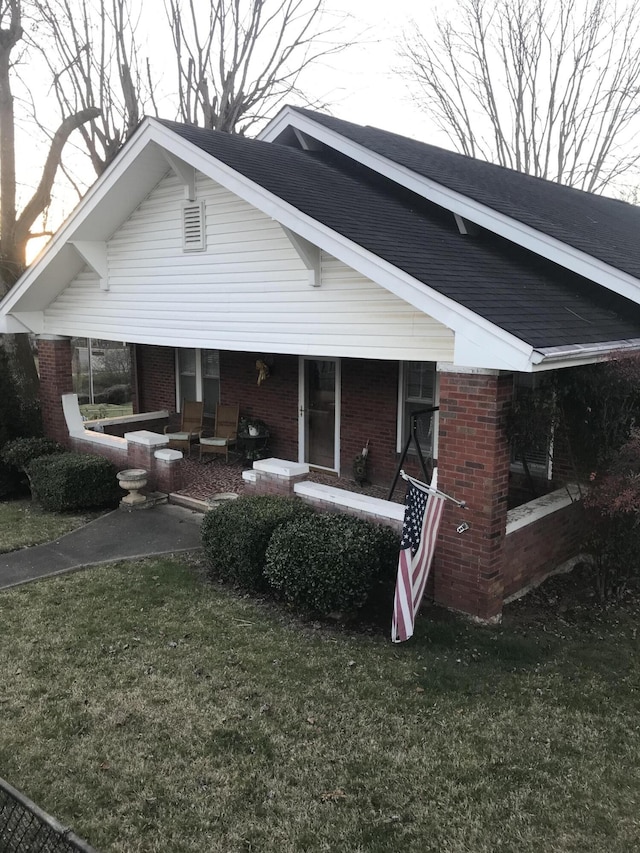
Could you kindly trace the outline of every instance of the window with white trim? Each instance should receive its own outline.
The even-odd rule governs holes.
[[[183,400],[204,401],[204,413],[211,416],[215,415],[215,408],[219,401],[220,383],[219,351],[204,349],[180,349],[176,350],[177,407],[179,411]]]
[[[411,423],[411,415],[418,410],[431,408],[436,405],[436,362],[409,361],[400,363],[397,450],[401,452],[408,437]],[[435,431],[435,418],[433,414],[419,417],[417,423],[418,428],[417,433],[419,444],[425,456],[433,455]],[[415,449],[412,443],[409,448],[409,452],[415,454]]]

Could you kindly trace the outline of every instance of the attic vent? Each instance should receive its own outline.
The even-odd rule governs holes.
[[[192,202],[191,201],[183,203],[183,249],[185,252],[190,251],[201,251],[206,248],[205,231],[204,201],[198,201]]]

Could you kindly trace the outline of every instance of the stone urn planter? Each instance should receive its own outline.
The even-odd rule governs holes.
[[[121,503],[127,506],[131,506],[144,503],[146,499],[144,495],[140,494],[140,490],[146,486],[148,475],[147,471],[143,469],[128,469],[117,473],[117,477],[120,487],[129,492],[122,500]]]

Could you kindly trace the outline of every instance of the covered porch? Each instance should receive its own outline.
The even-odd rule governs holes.
[[[485,621],[500,618],[504,600],[545,576],[575,555],[580,537],[579,504],[561,498],[534,509],[530,517],[521,511],[517,525],[512,524],[508,503],[512,452],[505,432],[505,417],[513,395],[513,374],[496,370],[462,369],[441,362],[434,364],[430,401],[440,407],[431,445],[438,464],[440,488],[468,503],[466,511],[447,506],[440,533],[434,566],[433,591],[435,601]],[[335,497],[325,502],[316,487],[306,497],[323,509],[340,510],[342,491],[384,500],[397,467],[403,436],[398,429],[408,405],[426,400],[408,401],[402,390],[403,362],[355,358],[316,359],[288,354],[273,354],[269,376],[258,385],[256,366],[262,353],[218,351],[217,398],[224,403],[238,403],[241,413],[265,421],[270,432],[269,452],[277,460],[289,460],[292,465],[308,465],[309,444],[303,428],[311,426],[304,410],[310,404],[306,370],[309,363],[334,364],[324,378],[331,387],[329,414],[335,428],[325,440],[324,451],[331,447],[333,464],[313,465],[303,481],[331,489]],[[72,391],[69,338],[46,336],[39,341],[43,412],[48,434],[78,449],[78,434],[86,451],[110,455],[133,432],[148,432],[160,439],[170,414],[179,408],[181,382],[179,357],[171,347],[140,345],[134,346],[134,415],[110,424],[103,420],[101,434],[85,429],[71,437],[61,404],[62,394]],[[221,492],[245,493],[256,490],[256,482],[247,481],[247,465],[217,460],[199,463],[197,453],[185,458],[179,451],[165,451],[158,465],[173,472],[161,487],[174,497],[206,502]],[[368,485],[359,488],[353,478],[352,463],[368,441],[369,449]],[[136,466],[145,467],[155,455],[152,441],[137,450]],[[416,457],[407,457],[405,466],[410,473],[421,476]],[[202,393],[203,372],[194,376],[196,396]],[[470,527],[462,536],[457,531],[463,519]],[[401,520],[402,510],[395,502],[396,524]],[[403,499],[401,487],[393,494],[396,503]]]

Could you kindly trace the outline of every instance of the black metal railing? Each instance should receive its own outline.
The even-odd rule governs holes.
[[[0,779],[0,853],[97,853],[97,851],[41,809],[34,803],[2,779]]]

